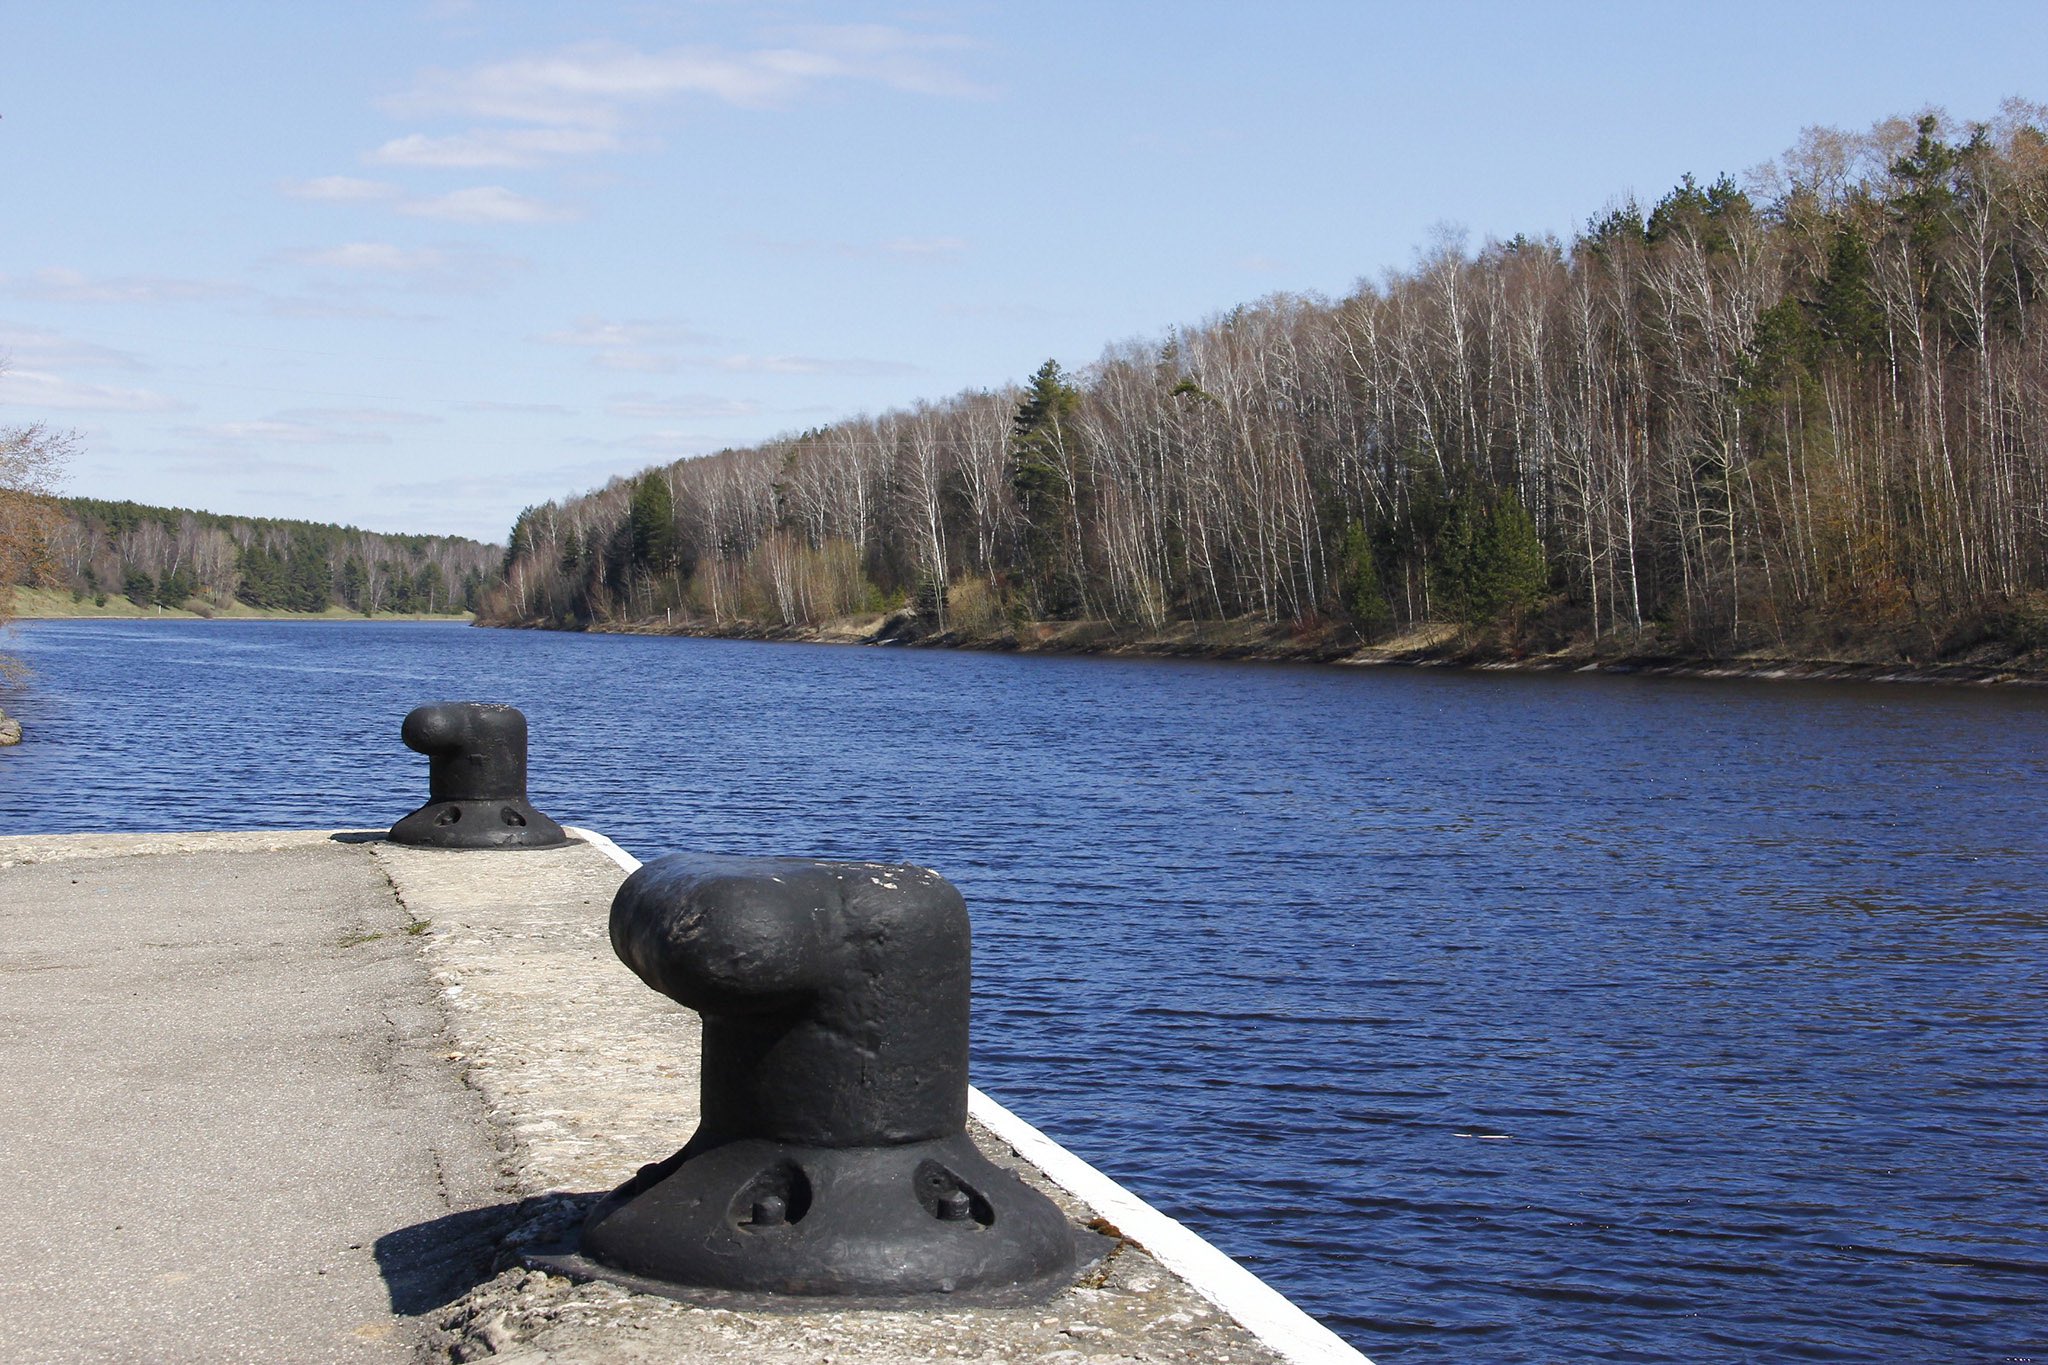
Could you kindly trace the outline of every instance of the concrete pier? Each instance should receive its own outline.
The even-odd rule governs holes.
[[[1359,1362],[1364,1358],[1208,1245],[977,1092],[972,1099],[977,1144],[1053,1196],[1073,1219],[1117,1236],[1115,1252],[1079,1284],[1038,1308],[739,1313],[544,1274],[521,1260],[576,1225],[598,1195],[682,1143],[696,1125],[697,1017],[643,987],[611,954],[606,909],[633,861],[599,836],[575,830],[579,842],[556,850],[451,854],[333,833],[0,837],[0,1154],[15,1178],[0,1214],[0,1354],[11,1361],[242,1361],[770,1362],[1051,1361]]]

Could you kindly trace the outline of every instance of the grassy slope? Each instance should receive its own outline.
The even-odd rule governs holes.
[[[68,591],[20,587],[15,594],[12,614],[20,619],[87,618],[220,619],[263,619],[348,621],[377,620],[468,620],[466,612],[440,615],[381,613],[371,619],[336,605],[317,613],[259,610],[237,600],[223,607],[193,601],[192,605],[205,605],[206,611],[138,607],[124,596],[109,595],[104,606],[96,606],[91,597],[76,601]]]

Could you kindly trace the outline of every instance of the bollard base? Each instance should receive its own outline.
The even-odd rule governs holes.
[[[935,1298],[978,1306],[1015,1306],[1046,1301],[1108,1252],[1110,1240],[1076,1230],[1052,1202],[983,1156],[966,1135],[884,1148],[824,1149],[751,1139],[650,1166],[599,1204],[585,1223],[577,1248],[532,1259],[549,1269],[711,1306],[794,1309],[827,1307],[930,1308]]]
[[[523,799],[502,800],[433,800],[399,820],[389,831],[390,842],[411,846],[462,849],[554,848],[572,842],[561,826]]]

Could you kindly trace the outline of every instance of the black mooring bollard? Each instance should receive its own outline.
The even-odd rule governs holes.
[[[1054,1203],[981,1155],[967,1134],[970,923],[959,891],[936,873],[915,866],[681,855],[657,859],[634,874],[616,894],[609,923],[614,950],[646,983],[702,1015],[701,1124],[685,1148],[612,1192],[583,1225],[582,1257],[644,1289],[726,1291],[727,1295],[816,1296],[886,1305],[940,1293],[971,1303],[1025,1303],[1048,1297],[1072,1279],[1083,1264],[1082,1242]]]
[[[400,732],[405,745],[429,756],[429,802],[397,822],[388,833],[393,843],[455,849],[542,848],[569,842],[563,828],[529,804],[527,793],[527,724],[522,712],[508,705],[455,701],[420,706],[407,714]]]

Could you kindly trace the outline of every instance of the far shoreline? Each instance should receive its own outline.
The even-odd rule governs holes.
[[[64,590],[16,587],[13,603],[4,621],[9,624],[45,620],[126,621],[210,621],[219,622],[261,620],[320,622],[474,622],[473,613],[406,613],[380,612],[370,615],[333,605],[320,612],[297,612],[258,608],[238,601],[227,604],[204,603],[199,611],[188,607],[140,607],[125,597],[109,595],[105,604],[97,606]]]
[[[1306,630],[1251,622],[1180,622],[1155,632],[1098,621],[1038,622],[978,632],[930,630],[911,613],[900,611],[791,627],[752,622],[608,621],[577,628],[526,622],[478,621],[485,628],[553,630],[568,633],[651,635],[751,641],[1129,658],[1454,670],[1460,672],[1561,673],[1777,682],[1891,683],[2034,688],[2048,686],[2048,660],[1980,657],[1933,661],[1800,655],[1757,651],[1721,656],[1575,644],[1551,651],[1519,650],[1447,625],[1425,626],[1370,645],[1341,629]]]

